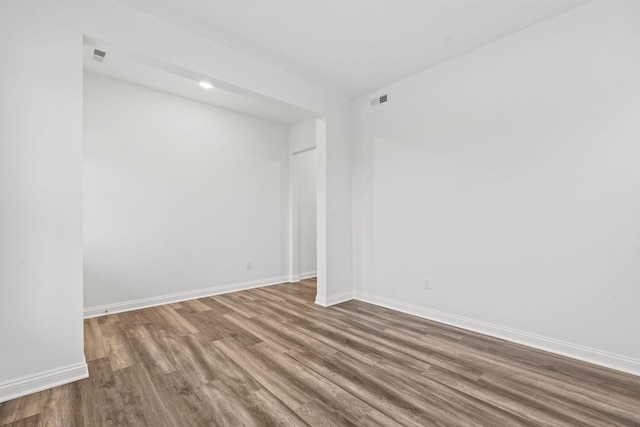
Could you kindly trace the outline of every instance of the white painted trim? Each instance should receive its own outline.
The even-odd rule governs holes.
[[[315,303],[323,307],[327,307],[351,300],[353,299],[353,291],[349,291],[327,297],[326,298],[319,295],[316,296]]]
[[[298,274],[298,281],[301,280],[309,278],[316,277],[317,275],[317,271],[313,270],[315,271],[312,271],[301,273]]]
[[[208,288],[165,295],[110,304],[99,306],[89,307],[84,309],[84,317],[88,318],[129,311],[155,306],[222,294],[255,288],[274,285],[288,282],[288,278],[284,276],[271,278],[239,283]]]
[[[291,275],[289,278],[289,282],[292,283],[294,283],[300,281],[301,279],[299,275]]]
[[[0,403],[30,394],[34,393],[90,377],[89,376],[88,367],[86,361],[80,363],[48,371],[33,375],[23,377],[5,382],[0,384]]]
[[[635,375],[640,376],[640,360],[547,337],[464,317],[374,295],[360,292],[356,292],[354,299],[434,321],[506,340],[545,351]]]

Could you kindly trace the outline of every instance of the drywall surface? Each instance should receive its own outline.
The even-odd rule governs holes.
[[[288,196],[288,128],[282,125],[85,72],[84,89],[84,255],[85,308],[261,280],[280,280],[285,275]]]
[[[640,128],[637,121],[640,116],[640,3],[630,0],[592,2],[354,101],[354,201],[356,292],[360,297],[415,313],[450,320],[531,343],[583,357],[593,349],[591,360],[640,373],[640,340],[636,339],[640,316]],[[388,93],[388,103],[371,108],[370,99]],[[424,278],[429,278],[431,290],[424,290]]]
[[[292,156],[293,168],[293,174],[290,179],[294,180],[295,196],[297,201],[298,225],[298,267],[299,275],[303,277],[315,276],[317,267],[316,208],[316,171],[317,159],[315,148]]]
[[[58,8],[67,6],[72,2],[62,1],[55,4],[43,1],[37,9],[27,2],[1,2],[0,8],[0,138],[0,402],[40,387],[45,377],[58,381],[71,372],[66,378],[78,378],[86,375],[83,347],[82,299],[81,191],[82,133],[82,81],[81,36],[72,30],[73,18],[55,15]],[[46,72],[42,72],[42,64],[46,64]]]
[[[289,150],[291,154],[297,153],[314,148],[317,146],[316,137],[316,130],[318,119],[312,118],[294,124],[289,127],[289,143],[290,145]]]

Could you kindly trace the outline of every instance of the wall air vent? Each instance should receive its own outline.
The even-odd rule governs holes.
[[[370,104],[372,105],[370,106],[375,106],[380,104],[385,103],[388,101],[388,95],[386,94],[383,95],[378,97],[371,100]]]
[[[100,62],[104,62],[106,56],[106,52],[96,49],[94,49],[92,59],[95,61]]]

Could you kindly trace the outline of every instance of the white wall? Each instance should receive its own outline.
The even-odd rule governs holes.
[[[207,289],[212,292],[221,287],[260,283],[277,283],[283,281],[287,262],[288,156],[288,130],[286,126],[85,72],[84,89],[84,264],[85,310],[100,306]],[[245,269],[248,259],[252,264],[252,269]]]
[[[302,121],[289,127],[290,172],[291,180],[291,229],[290,233],[291,243],[291,267],[290,276],[291,280],[297,280],[301,277],[311,277],[317,275],[317,161],[316,148],[318,141],[318,129],[324,125],[324,121],[313,118]]]
[[[0,106],[1,186],[0,284],[2,311],[0,334],[4,349],[0,366],[0,400],[81,377],[84,371],[68,371],[69,366],[83,366],[81,191],[82,159],[82,34],[150,56],[208,77],[223,87],[235,88],[250,95],[273,99],[326,115],[328,123],[326,144],[318,154],[321,173],[318,177],[319,203],[318,227],[321,231],[319,242],[319,295],[326,297],[350,291],[352,284],[351,253],[350,122],[349,103],[347,99],[203,37],[132,9],[115,0],[61,0],[54,3],[44,0],[0,2],[0,85],[2,92]],[[326,211],[337,212],[334,220],[328,221]]]
[[[300,277],[312,277],[316,275],[317,265],[317,237],[316,210],[317,206],[316,199],[316,173],[317,159],[315,148],[294,155],[292,158],[294,174],[291,178],[295,183],[298,213],[298,269]]]
[[[640,341],[637,337],[640,320],[640,142],[640,3],[633,0],[593,1],[574,10],[356,100],[353,104],[355,145],[355,201],[357,294],[360,298],[571,355],[640,374]],[[372,109],[369,99],[387,92],[389,103]],[[431,278],[431,291],[423,290],[423,277]]]
[[[289,145],[290,143],[289,152],[292,154],[315,148],[317,144],[316,139],[316,130],[319,119],[311,118],[294,124],[289,127]]]
[[[28,2],[0,2],[0,343],[0,401],[50,385],[88,375],[83,353],[81,207],[82,121],[82,78],[81,37],[72,28],[71,17],[50,18],[59,8],[68,6],[69,2],[62,1],[57,3],[43,2],[36,8]]]

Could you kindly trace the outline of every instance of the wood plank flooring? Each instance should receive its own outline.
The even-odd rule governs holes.
[[[411,426],[640,426],[640,378],[355,301],[325,309],[313,304],[316,285],[313,279],[290,283],[85,320],[85,348],[91,378],[0,404],[0,425],[7,426],[302,426],[306,425]]]

